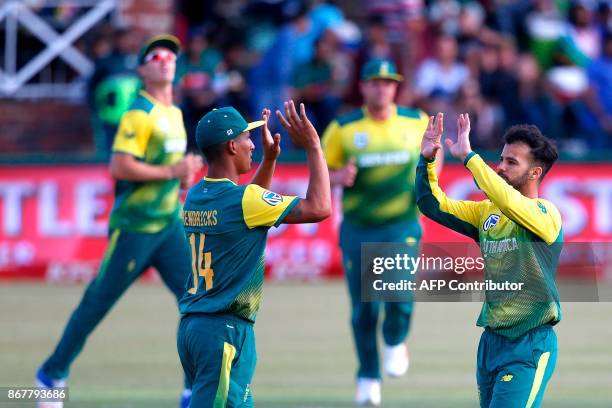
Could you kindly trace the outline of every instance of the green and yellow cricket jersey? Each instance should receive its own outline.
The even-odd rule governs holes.
[[[253,184],[239,186],[227,179],[212,179],[206,177],[189,190],[183,209],[183,224],[191,250],[193,276],[188,279],[186,292],[178,303],[181,314],[202,313],[230,313],[254,323],[261,301],[264,276],[264,252],[268,229],[272,226],[278,226],[293,207],[300,199],[296,197],[280,195]]]
[[[472,174],[477,184],[489,199],[481,201],[450,200],[439,187],[433,161],[428,161],[421,156],[417,170],[417,198],[419,207],[426,216],[439,223],[479,242],[485,266],[485,279],[497,283],[523,283],[522,289],[510,292],[488,291],[477,324],[512,339],[519,337],[531,329],[546,324],[555,324],[561,320],[561,311],[555,277],[563,240],[561,216],[554,204],[540,198],[532,199],[524,196],[508,184],[475,153],[471,153],[465,160],[465,164]]]
[[[127,153],[148,164],[155,165],[171,165],[181,160],[186,150],[187,140],[181,111],[177,107],[165,105],[155,99],[145,91],[141,91],[129,109],[122,117],[112,148],[113,153]],[[180,204],[179,195],[180,181],[175,179],[140,182],[117,180],[115,188],[115,202],[110,217],[109,228],[117,228],[142,233],[156,233],[179,219]]]
[[[428,123],[428,117],[424,112],[394,105],[394,112],[391,117],[384,121],[379,121],[370,116],[365,107],[349,113],[334,120],[325,131],[322,141],[324,151],[328,165],[332,170],[342,168],[350,159],[355,158],[358,170],[354,185],[348,188],[344,188],[342,205],[345,219],[357,225],[370,226],[377,226],[407,219],[416,220],[418,215],[414,193],[415,170],[418,160],[421,140]]]

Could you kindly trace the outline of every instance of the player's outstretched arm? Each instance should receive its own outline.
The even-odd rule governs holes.
[[[430,117],[429,123],[422,140],[421,154],[416,173],[416,188],[417,204],[421,212],[429,218],[443,225],[475,240],[478,240],[478,224],[482,206],[481,202],[453,200],[449,199],[439,186],[436,171],[435,158],[441,148],[441,139],[443,131],[443,113],[438,113],[435,118]]]
[[[458,135],[456,144],[447,139],[446,143],[453,155],[462,161],[472,174],[479,187],[496,206],[510,219],[528,229],[549,244],[555,243],[561,231],[561,218],[557,209],[552,205],[539,200],[534,200],[523,195],[503,179],[476,154],[471,149],[469,143],[470,120],[468,114],[463,114],[458,117]]]
[[[288,215],[284,218],[283,223],[302,223],[319,222],[331,215],[331,195],[328,169],[322,150],[319,136],[306,114],[304,104],[300,104],[300,114],[298,115],[293,100],[284,104],[285,116],[279,111],[275,112],[282,125],[287,131],[293,143],[306,150],[307,162],[309,169],[309,182],[305,200],[301,199],[291,210]]]
[[[271,111],[265,107],[262,112],[262,119],[266,122],[261,128],[263,155],[262,160],[250,184],[256,184],[265,189],[269,189],[270,187],[275,169],[276,162],[281,152],[280,143],[281,137],[279,133],[276,133],[273,137],[267,126]]]

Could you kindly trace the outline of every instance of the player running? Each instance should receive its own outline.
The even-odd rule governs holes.
[[[557,357],[557,337],[552,327],[561,320],[561,311],[555,277],[563,239],[560,213],[553,204],[539,197],[539,185],[558,157],[555,145],[534,126],[520,125],[509,128],[504,137],[505,143],[496,173],[471,149],[469,140],[470,122],[468,114],[458,116],[458,141],[445,140],[450,153],[462,161],[488,199],[481,201],[461,201],[448,199],[439,187],[434,169],[434,156],[440,148],[443,129],[443,114],[439,113],[435,119],[431,117],[423,139],[416,183],[418,206],[427,217],[478,242],[485,262],[485,279],[495,282],[524,282],[523,290],[507,293],[487,291],[477,325],[485,328],[479,343],[477,359],[477,381],[481,408],[539,407],[547,384],[553,373]]]
[[[324,133],[323,144],[332,184],[343,187],[343,220],[340,230],[340,244],[351,303],[351,322],[358,362],[355,402],[359,405],[379,405],[381,401],[381,374],[377,342],[380,302],[362,302],[361,297],[361,244],[365,242],[392,242],[409,244],[416,257],[421,231],[413,184],[421,140],[429,116],[423,111],[395,105],[394,100],[402,76],[398,74],[394,62],[382,59],[372,59],[365,64],[361,74],[360,90],[364,100],[364,106],[333,121]],[[408,351],[405,341],[408,336],[414,303],[404,298],[402,302],[384,302],[385,316],[382,331],[384,343],[383,366],[385,374],[395,377],[405,375],[409,365]]]
[[[191,407],[252,407],[253,403],[250,386],[256,363],[256,355],[253,325],[261,302],[264,277],[264,252],[268,228],[284,223],[309,223],[321,221],[330,215],[331,207],[329,176],[317,133],[306,115],[303,103],[298,116],[293,101],[285,103],[285,117],[277,110],[277,116],[295,144],[306,151],[310,177],[305,199],[277,194],[268,190],[280,150],[280,135],[272,136],[266,127],[270,112],[264,109],[262,121],[249,123],[231,106],[208,112],[199,122],[196,131],[196,140],[209,165],[207,176],[190,189],[184,206],[183,222],[191,249],[192,277],[188,280],[187,291],[180,301],[181,320],[177,341],[180,358],[187,377],[193,383]],[[250,171],[254,145],[250,137],[250,130],[262,126],[263,160],[250,184],[238,185],[239,176]]]
[[[187,140],[181,111],[172,104],[172,88],[179,45],[178,39],[169,35],[155,36],[143,46],[139,55],[139,72],[145,86],[130,108],[123,116],[113,145],[110,172],[115,181],[115,200],[109,223],[109,242],[97,276],[90,284],[70,319],[56,348],[36,373],[37,384],[41,387],[64,387],[72,363],[81,351],[87,338],[129,286],[150,266],[155,266],[166,285],[178,299],[183,294],[185,278],[191,273],[188,248],[180,218],[179,188],[189,186],[202,166],[201,157],[190,154],[185,156]],[[189,405],[189,384],[186,385],[181,402],[182,408]],[[62,402],[40,402],[39,407],[62,407]]]

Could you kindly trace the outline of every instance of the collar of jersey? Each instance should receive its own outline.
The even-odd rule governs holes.
[[[396,116],[397,116],[398,108],[397,104],[393,103],[392,106],[393,107],[391,116],[389,116],[386,120],[382,121],[376,119],[371,115],[370,114],[368,109],[365,105],[361,108],[365,116],[366,117],[371,120],[375,122],[385,122],[390,119]]]
[[[169,105],[165,105],[165,104],[161,102],[149,93],[143,89],[141,89],[139,93],[142,96],[148,100],[155,105],[161,107],[169,107]]]
[[[203,180],[210,182],[229,182],[235,185],[237,184],[233,182],[233,181],[227,178],[219,178],[221,179],[206,177],[207,176],[203,177]]]

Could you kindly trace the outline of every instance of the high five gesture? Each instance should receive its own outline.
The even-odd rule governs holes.
[[[462,161],[466,160],[465,159],[472,151],[469,139],[470,125],[470,121],[469,116],[466,112],[465,114],[460,114],[457,123],[458,133],[456,142],[453,143],[450,139],[446,139],[445,143],[448,148],[452,156]]]
[[[441,138],[443,131],[443,113],[438,113],[435,118],[431,116],[426,130],[423,137],[421,145],[421,153],[426,159],[431,160],[435,157],[439,149],[442,147],[441,142]]]

